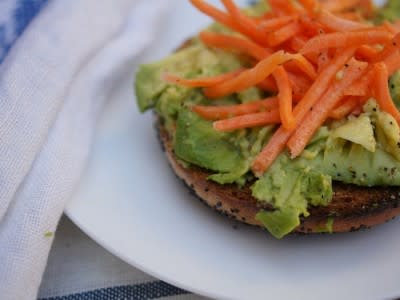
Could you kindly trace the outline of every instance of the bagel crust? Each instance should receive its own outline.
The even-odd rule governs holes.
[[[309,207],[310,216],[301,220],[301,224],[293,231],[299,233],[317,233],[324,232],[329,220],[333,220],[332,232],[348,232],[371,227],[388,221],[400,214],[400,187],[365,187],[334,182],[333,187],[334,192],[333,197],[329,205],[325,207]],[[206,178],[211,175],[210,171],[194,166],[185,169],[174,154],[172,140],[159,119],[156,124],[160,141],[170,164],[174,172],[197,197],[220,213],[244,223],[264,228],[264,226],[254,218],[260,209],[272,210],[271,206],[262,203],[253,197],[250,188],[251,183],[241,188],[234,184],[221,185]]]

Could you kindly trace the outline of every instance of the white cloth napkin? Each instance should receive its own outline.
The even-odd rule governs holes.
[[[67,201],[71,195],[83,169],[90,150],[91,139],[99,113],[115,82],[126,76],[131,76],[135,60],[152,40],[159,28],[161,18],[170,2],[163,0],[53,0],[29,26],[0,67],[0,269],[0,299],[35,299],[58,222]]]

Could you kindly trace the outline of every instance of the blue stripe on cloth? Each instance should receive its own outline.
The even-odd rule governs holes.
[[[155,299],[163,297],[167,297],[188,294],[188,292],[186,291],[168,284],[162,281],[155,281],[151,282],[134,285],[121,286],[109,288],[104,288],[96,290],[56,297],[38,299],[41,300],[138,300]]]
[[[0,65],[15,42],[22,34],[26,28],[34,18],[45,6],[50,0],[0,0],[1,4],[0,7],[3,8],[0,12],[2,21],[0,24]]]

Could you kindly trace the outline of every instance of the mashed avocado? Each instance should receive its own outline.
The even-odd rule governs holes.
[[[192,89],[168,84],[161,79],[162,74],[167,71],[188,78],[194,78],[219,74],[247,66],[246,60],[236,55],[205,47],[198,39],[194,39],[191,45],[162,61],[141,66],[137,73],[135,87],[138,105],[141,111],[153,108],[162,116],[166,128],[173,138],[173,145],[176,156],[186,164],[199,166],[207,169],[214,174],[208,178],[221,184],[236,183],[240,186],[251,182],[253,196],[261,202],[266,202],[275,207],[274,211],[260,211],[256,216],[274,236],[280,238],[289,233],[300,224],[300,217],[309,215],[308,210],[310,206],[327,206],[332,198],[332,181],[338,181],[365,186],[386,185],[400,185],[400,129],[393,117],[385,112],[380,111],[374,99],[369,100],[360,116],[329,123],[321,127],[300,157],[292,160],[287,153],[281,154],[268,171],[260,178],[255,179],[250,170],[250,164],[274,132],[274,126],[241,130],[225,133],[215,131],[212,126],[212,122],[205,120],[190,110],[192,104],[212,104],[203,95],[200,89]],[[255,87],[218,100],[219,105],[242,103],[267,96]],[[400,73],[396,73],[390,80],[391,93],[394,99],[400,102]],[[391,1],[380,16],[388,14],[390,9],[399,10],[398,1]],[[260,5],[259,10],[266,10],[265,5]],[[332,226],[331,221],[327,226],[327,232]],[[218,30],[222,28],[213,26]]]

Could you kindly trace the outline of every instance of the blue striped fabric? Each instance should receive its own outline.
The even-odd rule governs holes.
[[[46,4],[50,0],[0,0],[0,64],[1,64],[14,43],[33,19]]]
[[[180,295],[187,294],[188,292],[168,284],[162,281],[154,281],[152,282],[144,283],[135,285],[121,286],[109,288],[104,288],[96,290],[57,297],[38,299],[41,300],[138,300],[155,299],[163,297],[175,296]]]

